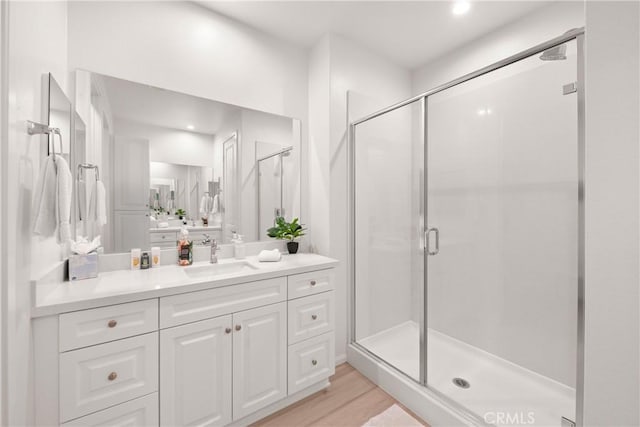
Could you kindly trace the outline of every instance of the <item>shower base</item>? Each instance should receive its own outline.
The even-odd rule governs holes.
[[[429,351],[427,370],[429,387],[466,407],[490,424],[505,426],[511,425],[560,426],[562,416],[575,421],[575,393],[574,389],[441,333],[430,329],[427,336]],[[411,320],[358,341],[361,345],[379,357],[413,378],[419,378],[419,325]],[[453,382],[457,378],[467,381],[469,388],[463,388]]]

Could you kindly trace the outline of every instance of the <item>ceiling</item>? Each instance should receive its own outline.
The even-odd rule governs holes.
[[[324,34],[331,32],[345,36],[363,45],[407,69],[414,69],[446,53],[551,3],[550,1],[472,1],[470,10],[466,15],[454,16],[451,12],[453,1],[363,1],[195,1],[200,5],[244,23],[273,36],[304,48],[312,47]]]

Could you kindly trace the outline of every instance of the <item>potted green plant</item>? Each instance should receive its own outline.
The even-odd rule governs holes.
[[[276,220],[275,226],[268,229],[267,234],[269,237],[281,240],[288,240],[287,245],[288,252],[291,254],[296,254],[300,243],[294,240],[305,235],[303,226],[298,222],[299,218],[294,218],[291,222],[287,222],[284,217],[277,217]]]
[[[180,208],[175,211],[175,215],[177,215],[182,221],[186,215],[186,211],[184,209]]]

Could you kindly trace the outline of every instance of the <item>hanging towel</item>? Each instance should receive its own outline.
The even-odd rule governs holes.
[[[213,198],[212,205],[212,213],[215,214],[219,213],[220,212],[219,197],[217,193]]]
[[[208,193],[205,193],[202,197],[200,203],[199,212],[201,217],[208,217],[208,215],[212,212],[213,204],[213,200]]]
[[[97,227],[103,227],[107,223],[106,202],[106,191],[104,185],[102,181],[97,181],[96,186],[97,197],[96,214]]]
[[[82,221],[87,219],[87,194],[86,183],[83,179],[77,181],[77,189],[78,211],[78,219]]]
[[[90,199],[88,218],[94,222],[94,228],[98,234],[101,232],[101,227],[105,225],[107,221],[106,212],[106,193],[104,185],[101,181],[96,181]]]
[[[68,164],[62,156],[56,155],[51,155],[46,160],[37,185],[34,202],[34,233],[47,237],[55,235],[58,243],[66,242],[71,236],[70,224],[72,189],[72,176]]]

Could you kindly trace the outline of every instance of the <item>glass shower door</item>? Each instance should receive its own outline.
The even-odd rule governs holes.
[[[427,386],[461,404],[487,423],[499,425],[561,425],[562,417],[575,421],[575,387],[577,331],[578,247],[578,167],[577,95],[570,90],[577,77],[576,41],[565,43],[566,57],[538,54],[427,97],[427,208],[428,212],[427,303]]]
[[[423,243],[420,239],[423,213],[423,106],[420,100],[356,125],[353,145],[354,171],[355,295],[354,314],[355,342],[373,354],[417,381],[423,380],[421,361],[423,349],[422,331],[423,319],[424,260]]]

